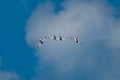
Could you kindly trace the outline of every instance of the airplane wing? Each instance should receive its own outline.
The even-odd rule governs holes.
[[[40,43],[36,46],[37,48],[41,46],[41,43]]]
[[[67,38],[62,38],[62,40],[65,40],[69,38]]]
[[[46,38],[42,39],[42,42],[45,42],[46,39],[44,39]]]
[[[51,36],[47,36],[46,38],[50,39],[54,39],[53,35]]]
[[[53,37],[48,37],[49,39],[53,39]]]

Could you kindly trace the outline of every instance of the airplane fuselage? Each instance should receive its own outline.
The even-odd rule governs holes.
[[[39,40],[42,45],[43,43],[43,41],[41,40]]]
[[[53,39],[56,40],[56,36],[53,36]]]
[[[60,35],[59,37],[60,41],[62,41],[62,37]]]
[[[78,40],[75,36],[74,39],[77,44],[78,42]]]

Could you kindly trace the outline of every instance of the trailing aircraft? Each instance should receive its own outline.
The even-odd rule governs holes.
[[[46,39],[39,39],[39,44],[36,46],[39,47],[43,44],[44,44],[45,40]]]

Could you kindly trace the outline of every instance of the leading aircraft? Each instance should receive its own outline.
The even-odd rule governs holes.
[[[84,44],[82,43],[84,42],[79,42],[78,38],[75,36],[69,38],[71,39],[76,43]]]

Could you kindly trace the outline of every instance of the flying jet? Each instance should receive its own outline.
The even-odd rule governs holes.
[[[58,40],[62,41],[67,39],[69,38],[61,37],[59,34],[58,39]]]
[[[78,43],[79,42],[76,36],[74,36],[73,39],[75,43]]]
[[[45,39],[39,39],[39,44],[36,46],[39,47],[43,44],[44,44]]]
[[[84,44],[82,43],[84,42],[79,42],[78,38],[75,36],[69,38],[71,39],[76,43]]]
[[[51,38],[50,36],[49,39],[57,40],[57,38],[54,34]]]
[[[62,38],[59,34],[59,37],[58,37],[61,42],[62,40]]]

